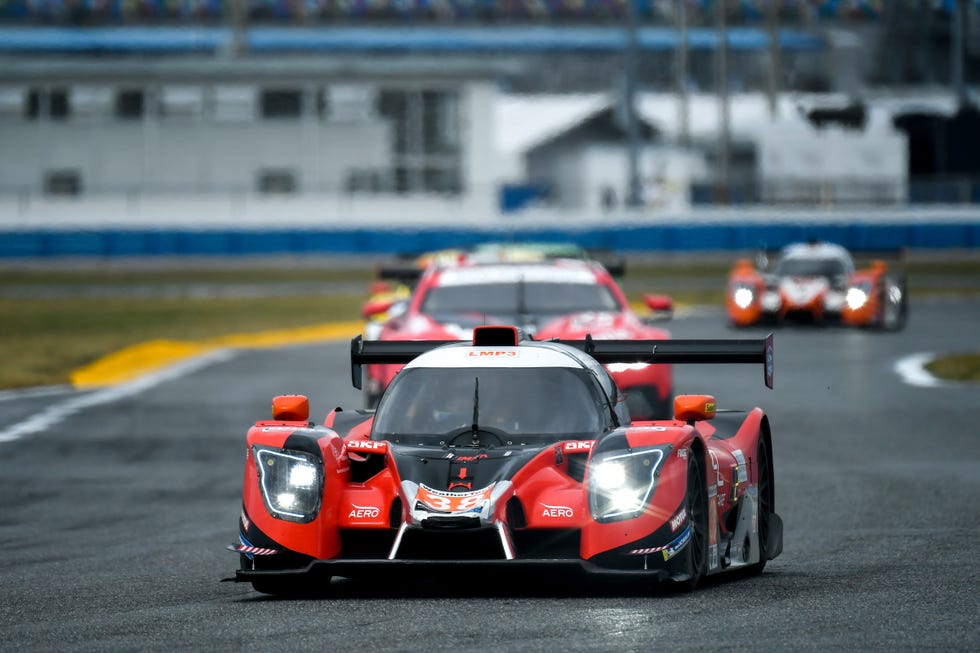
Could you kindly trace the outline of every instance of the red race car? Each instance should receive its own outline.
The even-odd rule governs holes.
[[[561,338],[580,339],[587,333],[598,339],[665,339],[671,337],[667,330],[649,325],[631,309],[625,295],[610,273],[599,262],[576,259],[545,259],[528,262],[489,262],[472,258],[464,258],[453,263],[432,265],[425,270],[400,314],[388,320],[372,340],[434,340],[471,338],[473,327],[491,323],[518,326],[537,339]],[[647,419],[670,416],[672,408],[672,377],[669,365],[650,365],[642,363],[612,363],[608,369],[624,393],[634,416]],[[369,365],[365,390],[365,406],[373,408],[401,366],[390,365]],[[653,319],[669,317],[673,307],[670,297],[647,294],[644,299]],[[377,305],[378,309],[390,310],[389,306]]]
[[[375,411],[334,409],[319,426],[309,421],[308,398],[291,394],[273,399],[271,420],[259,421],[248,431],[239,542],[229,547],[241,557],[235,581],[251,583],[260,592],[284,595],[326,591],[333,576],[396,579],[401,575],[432,577],[442,574],[490,575],[589,574],[672,582],[689,590],[706,576],[737,570],[757,574],[782,550],[782,521],[775,512],[771,424],[763,410],[719,411],[711,395],[676,396],[670,420],[634,421],[604,363],[763,363],[767,385],[772,387],[772,338],[742,340],[621,340],[533,341],[511,326],[475,328],[471,341],[352,341],[351,358],[354,384],[358,385],[362,363],[404,364]]]
[[[849,252],[837,244],[810,242],[790,245],[783,249],[772,271],[761,270],[746,259],[739,260],[729,275],[726,305],[730,325],[740,327],[763,323],[781,323],[792,320],[818,324],[838,324],[896,330],[903,328],[907,317],[908,301],[904,278],[890,271],[883,260],[875,260],[868,269],[857,269]]]

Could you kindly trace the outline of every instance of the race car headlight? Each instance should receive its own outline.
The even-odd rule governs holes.
[[[742,285],[735,287],[733,294],[733,300],[737,307],[744,309],[748,307],[753,303],[755,296],[752,288]]]
[[[590,464],[588,486],[590,509],[594,519],[603,522],[631,519],[642,513],[647,505],[654,491],[661,464],[670,452],[670,446],[626,453],[619,452],[597,455]]]
[[[848,289],[845,297],[845,301],[849,309],[854,310],[860,309],[862,307],[867,303],[869,296],[867,290],[861,287],[854,286]]]
[[[307,522],[315,518],[319,510],[322,492],[322,463],[308,453],[293,451],[282,451],[274,449],[255,447],[254,451],[261,492],[267,509],[272,516],[290,521]]]

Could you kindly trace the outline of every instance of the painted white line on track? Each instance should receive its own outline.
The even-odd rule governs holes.
[[[73,386],[67,384],[63,385],[42,386],[5,390],[0,391],[0,402],[19,399],[44,397],[55,395],[60,395],[75,394],[77,391]]]
[[[925,366],[930,362],[935,359],[935,354],[931,353],[917,353],[902,358],[895,362],[893,369],[902,379],[907,384],[919,387],[939,387],[944,385],[943,381],[934,376],[926,370]]]
[[[232,358],[238,351],[234,349],[218,349],[183,361],[154,373],[145,375],[131,382],[75,396],[64,402],[50,406],[36,415],[15,425],[0,431],[0,443],[14,441],[23,437],[48,429],[81,410],[135,395],[161,383],[179,378],[217,362]]]

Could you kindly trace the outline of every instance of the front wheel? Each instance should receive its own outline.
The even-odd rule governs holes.
[[[881,314],[878,327],[886,331],[898,331],[904,328],[907,319],[908,301],[906,286],[903,279],[885,278],[881,294]]]
[[[689,516],[691,533],[689,545],[690,567],[690,577],[685,580],[677,582],[677,586],[684,591],[691,591],[697,586],[706,573],[708,557],[708,499],[707,495],[703,456],[699,456],[693,449],[689,455],[687,470],[687,503],[686,508]]]
[[[774,517],[774,478],[771,455],[767,441],[760,437],[757,454],[758,494],[758,531],[760,560],[749,568],[749,574],[759,574],[764,570],[774,543],[769,541],[771,530],[770,525]]]

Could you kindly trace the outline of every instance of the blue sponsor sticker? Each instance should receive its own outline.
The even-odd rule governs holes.
[[[664,561],[667,561],[673,557],[688,544],[691,538],[691,525],[689,524],[680,535],[666,546],[662,553],[663,553]]]

